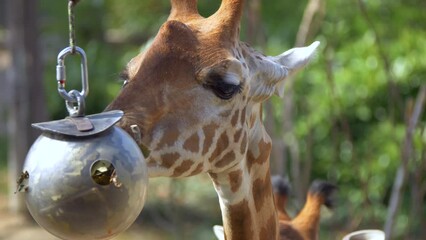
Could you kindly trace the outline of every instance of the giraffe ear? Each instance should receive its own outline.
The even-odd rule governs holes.
[[[309,63],[310,59],[312,59],[316,51],[316,50],[320,43],[319,41],[316,41],[309,46],[297,48],[293,48],[285,52],[280,55],[274,57],[270,57],[271,60],[279,64],[287,69],[288,73],[285,78],[292,76]],[[284,81],[279,81],[275,87],[275,92],[278,96],[282,97],[284,93]]]

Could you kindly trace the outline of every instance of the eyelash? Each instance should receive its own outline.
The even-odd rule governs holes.
[[[224,100],[228,100],[230,99],[237,94],[242,92],[243,87],[241,84],[239,85],[230,84],[225,82],[221,79],[215,78],[216,81],[212,82],[207,82],[209,83],[204,84],[205,87],[211,89],[217,97],[218,97]]]
[[[215,90],[219,91],[223,94],[225,95],[229,95],[231,97],[236,94],[241,92],[241,85],[235,85],[222,82],[218,83],[217,83],[215,87],[216,87]]]
[[[123,81],[122,88],[124,88],[129,82],[129,75],[127,69],[123,70],[119,75],[119,79]]]

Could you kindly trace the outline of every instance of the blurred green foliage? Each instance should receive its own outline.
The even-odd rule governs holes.
[[[396,170],[400,164],[402,144],[406,129],[406,108],[415,98],[421,84],[426,83],[426,0],[353,0],[349,1],[327,0],[325,10],[325,16],[318,29],[318,33],[308,41],[321,40],[321,46],[318,54],[307,69],[298,75],[293,86],[295,106],[294,132],[300,149],[302,161],[307,158],[308,146],[313,158],[311,179],[320,178],[332,180],[340,186],[340,197],[337,209],[331,214],[326,214],[321,231],[322,239],[333,239],[345,232],[366,228],[383,228],[386,217],[389,198]],[[76,11],[77,44],[86,50],[88,56],[90,88],[90,93],[87,99],[88,113],[96,113],[102,111],[119,91],[121,84],[118,77],[125,64],[142,49],[145,43],[155,35],[161,25],[167,18],[170,6],[169,0],[84,0],[78,5]],[[162,187],[155,184],[155,200],[149,200],[147,208],[174,224],[185,224],[180,221],[189,221],[189,227],[180,226],[183,232],[176,235],[172,227],[170,239],[210,239],[212,224],[220,224],[220,215],[217,201],[213,188],[208,181],[168,180],[161,182],[169,188],[161,192]],[[52,119],[63,118],[66,114],[63,101],[56,92],[55,71],[57,53],[68,44],[66,1],[40,0],[41,46],[43,50],[48,108]],[[293,46],[307,1],[268,0],[262,2],[261,10],[262,20],[261,25],[266,38],[264,49],[268,55],[276,55]],[[401,239],[409,234],[415,239],[421,228],[425,228],[426,212],[418,212],[414,219],[411,213],[412,174],[419,171],[425,177],[426,169],[419,169],[425,160],[426,135],[424,131],[426,119],[424,114],[414,135],[413,157],[409,169],[410,176],[396,224],[396,238]],[[71,57],[67,62],[69,89],[80,88],[79,60]],[[206,17],[219,7],[219,1],[199,1],[200,12]],[[271,100],[275,109],[275,121],[279,129],[282,124],[282,100],[274,96]],[[201,228],[183,216],[191,214]],[[246,38],[243,21],[242,40]],[[361,11],[360,2],[364,4],[366,11]],[[420,203],[425,207],[425,199]]]

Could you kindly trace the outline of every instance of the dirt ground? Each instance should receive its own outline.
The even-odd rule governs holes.
[[[33,221],[30,220],[30,217],[26,217],[21,215],[18,215],[8,212],[6,208],[7,204],[6,198],[4,195],[0,195],[0,240],[57,240],[59,239],[49,233],[40,227]],[[162,236],[162,233],[151,229],[144,229],[136,225],[132,225],[128,230],[114,238],[114,240],[139,240],[143,239],[156,240],[163,240],[168,237]]]
[[[5,195],[0,195],[0,240],[23,240],[27,239],[36,240],[49,240],[58,239],[53,237],[35,224],[27,220],[25,216],[16,215],[7,211],[7,199]]]

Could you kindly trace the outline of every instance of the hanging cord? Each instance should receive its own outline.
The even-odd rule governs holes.
[[[68,0],[68,9],[69,31],[69,40],[70,46],[62,50],[58,55],[57,60],[56,73],[56,77],[58,85],[58,91],[61,96],[65,99],[67,109],[71,117],[79,117],[84,116],[85,105],[85,101],[84,101],[87,96],[89,89],[88,81],[87,62],[87,58],[84,50],[77,46],[76,47],[75,28],[75,16],[74,9],[80,0]],[[65,58],[71,54],[75,54],[80,55],[81,59],[81,71],[82,91],[72,90],[68,92],[65,88],[66,82]]]
[[[78,3],[81,0],[69,0],[68,7],[69,28],[69,40],[70,46],[72,49],[71,53],[74,54],[75,54],[76,41],[75,34],[75,17],[74,8]]]

